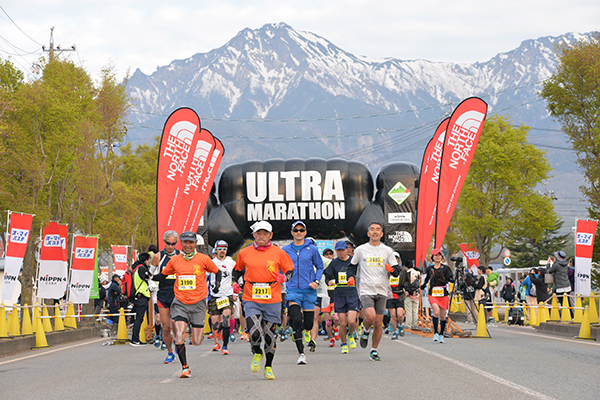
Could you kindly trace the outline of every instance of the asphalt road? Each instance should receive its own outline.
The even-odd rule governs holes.
[[[230,356],[211,351],[213,341],[208,339],[199,347],[187,346],[188,361],[192,371],[191,379],[179,379],[181,367],[178,361],[168,366],[162,363],[166,353],[152,347],[106,346],[107,339],[96,339],[0,358],[1,399],[115,399],[122,398],[167,399],[235,399],[461,399],[600,399],[600,344],[540,335],[530,328],[504,327],[490,327],[493,339],[447,339],[445,344],[435,343],[430,339],[410,334],[394,342],[385,336],[379,348],[382,362],[369,361],[367,349],[358,348],[345,355],[340,354],[339,341],[333,349],[319,339],[316,353],[307,353],[308,365],[296,365],[297,353],[292,341],[279,342],[273,368],[276,381],[266,381],[262,372],[252,373],[249,368],[252,357],[248,343],[238,340],[230,345]]]

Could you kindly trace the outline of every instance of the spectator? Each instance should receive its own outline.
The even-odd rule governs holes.
[[[508,302],[512,305],[515,299],[516,290],[513,284],[512,278],[508,277],[507,276],[506,281],[506,282],[502,289],[500,294],[502,299]]]
[[[130,345],[135,346],[140,346],[145,344],[140,342],[140,329],[144,318],[148,312],[149,304],[149,300],[151,296],[148,284],[148,280],[152,277],[149,271],[150,259],[150,254],[145,252],[139,254],[138,259],[132,267],[133,275],[133,282],[135,293],[134,305],[135,319],[133,327],[131,341]],[[143,331],[141,334],[145,334]]]
[[[333,261],[334,257],[333,250],[329,248],[326,248],[327,249],[323,250],[323,254],[322,252],[323,257],[324,257],[331,261],[332,259]]]
[[[538,304],[547,301],[550,297],[548,290],[548,286],[545,281],[545,276],[546,272],[544,268],[540,268],[539,270],[533,269],[534,273],[530,273],[529,277],[532,283],[535,287],[536,297]]]
[[[554,278],[554,285],[559,305],[563,305],[563,297],[571,292],[571,286],[568,275],[568,271],[569,267],[566,259],[566,255],[564,251],[559,251],[555,253],[555,262],[550,256],[548,259],[548,267],[547,273],[553,274]]]
[[[99,314],[103,311],[102,310],[104,307],[107,295],[107,292],[104,286],[107,284],[107,279],[103,274],[98,280],[98,282],[99,298],[94,300],[94,304],[95,306],[93,314]]]
[[[483,307],[486,311],[487,304],[487,300],[489,295],[489,291],[487,290],[488,286],[488,282],[484,274],[486,273],[487,268],[484,266],[478,266],[478,276],[476,280],[474,285],[475,291],[474,301],[478,302],[479,307]],[[475,318],[475,322],[477,322],[477,318]]]
[[[467,316],[467,323],[477,323],[477,309],[475,303],[475,286],[477,279],[475,275],[471,273],[471,269],[466,269],[465,276],[465,285],[463,289],[463,298],[464,298]]]
[[[499,296],[498,295],[496,288],[498,287],[499,283],[499,274],[494,272],[492,267],[488,266],[486,271],[487,277],[488,286],[487,287],[487,291],[489,292],[490,296],[487,301],[492,301],[492,298],[493,299]]]
[[[109,314],[117,314],[119,311],[119,305],[121,294],[121,279],[119,275],[115,274],[112,277],[111,283],[108,289],[107,297],[109,310]],[[112,317],[108,318],[109,323],[118,322],[118,317]]]

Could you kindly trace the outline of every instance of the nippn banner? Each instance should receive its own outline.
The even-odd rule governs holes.
[[[577,220],[576,233],[575,262],[575,289],[576,293],[585,296],[589,296],[591,292],[591,266],[593,253],[594,241],[598,222],[593,220]]]
[[[71,277],[69,287],[69,300],[76,304],[86,304],[89,302],[90,292],[93,284],[93,280],[98,278],[94,276],[97,259],[97,250],[98,238],[91,236],[75,236],[74,241],[72,263]]]
[[[45,299],[58,299],[64,296],[67,288],[67,264],[64,258],[63,240],[60,233],[66,233],[64,227],[55,222],[51,222],[43,229],[42,236],[42,241],[40,253],[38,279],[38,290],[37,297]]]
[[[9,212],[9,230],[8,232],[4,274],[2,292],[2,302],[12,301],[13,294],[16,286],[19,274],[21,270],[31,230],[33,215]]]
[[[116,274],[122,277],[128,269],[127,258],[127,246],[111,245],[112,250],[114,262],[113,274]]]

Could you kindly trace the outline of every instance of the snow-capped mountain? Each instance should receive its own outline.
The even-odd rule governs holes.
[[[563,43],[571,43],[583,36],[575,34],[526,40],[515,50],[498,54],[488,61],[471,64],[460,64],[422,60],[376,59],[350,54],[314,33],[297,31],[283,23],[266,25],[257,30],[245,29],[223,46],[159,68],[149,76],[137,69],[128,82],[128,91],[137,104],[131,116],[130,140],[136,144],[151,140],[160,133],[167,116],[178,107],[192,107],[200,116],[202,125],[223,141],[226,151],[223,165],[254,159],[328,157],[336,156],[364,162],[375,171],[389,161],[408,161],[419,165],[423,150],[438,123],[462,100],[471,96],[480,96],[490,105],[489,112],[510,116],[514,123],[532,126],[530,141],[541,146],[565,147],[565,139],[558,126],[548,115],[544,102],[538,95],[542,83],[556,68],[555,45]],[[572,152],[550,148],[547,154],[556,170],[554,181],[549,182],[549,190],[564,190],[558,187],[566,178],[570,183],[567,189],[572,193],[581,182],[574,163],[575,157]]]

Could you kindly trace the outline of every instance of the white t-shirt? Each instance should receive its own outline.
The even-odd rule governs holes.
[[[358,283],[357,287],[359,296],[371,296],[378,295],[391,296],[391,288],[389,282],[389,272],[385,269],[385,264],[395,265],[397,262],[394,254],[394,250],[382,243],[377,246],[373,246],[368,243],[356,247],[351,263],[358,265],[358,271],[357,273]]]
[[[221,282],[218,293],[215,294],[213,291],[215,284],[216,278],[216,274],[212,273],[210,274],[211,290],[211,296],[218,299],[230,296],[234,294],[232,286],[232,273],[235,265],[235,261],[231,257],[227,257],[223,260],[219,260],[216,256],[212,261],[214,262],[217,267],[221,270],[222,277]]]

